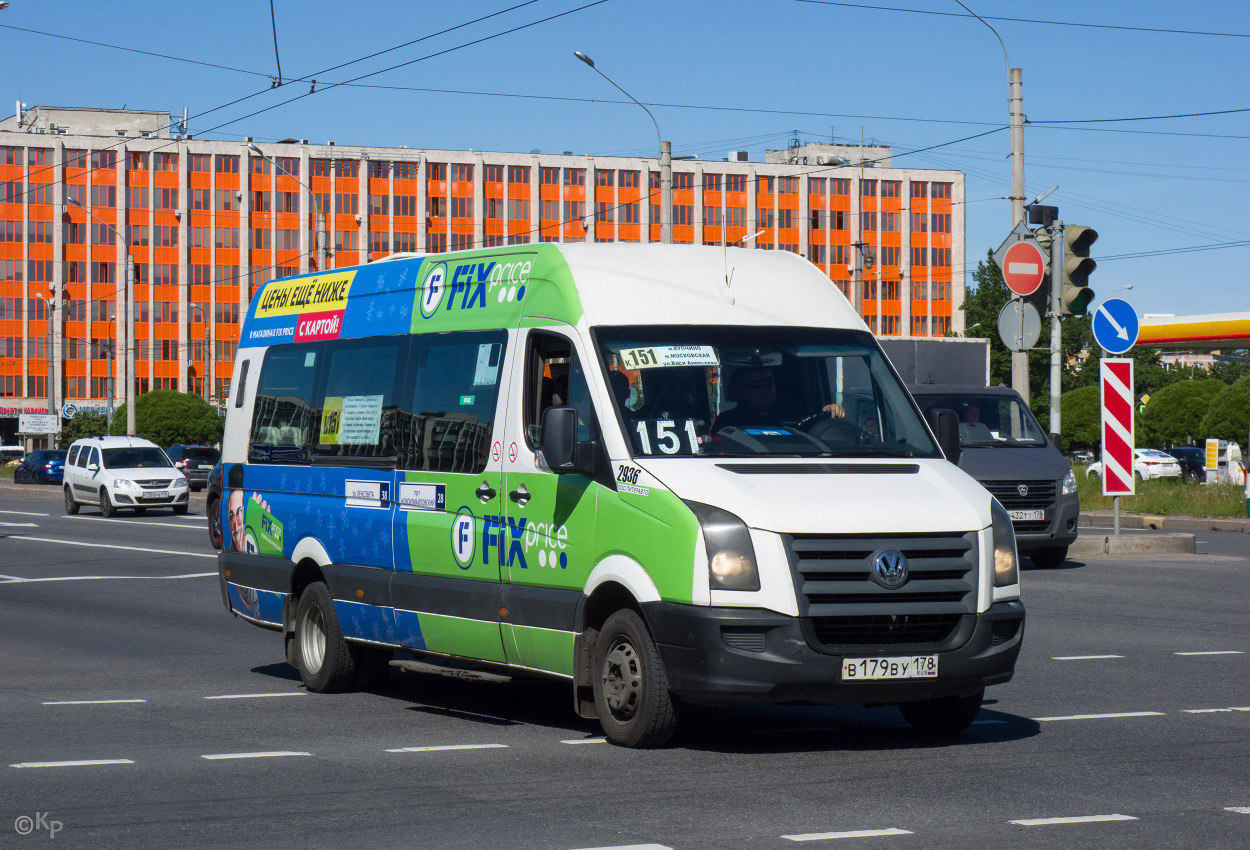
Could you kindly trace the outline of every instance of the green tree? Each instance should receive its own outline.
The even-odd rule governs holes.
[[[1206,438],[1223,439],[1236,442],[1244,446],[1250,431],[1250,376],[1246,376],[1226,388],[1212,401],[1200,426],[1200,431]]]
[[[1184,380],[1169,384],[1153,393],[1149,402],[1139,417],[1138,431],[1140,444],[1161,446],[1183,444],[1192,439],[1202,439],[1206,436],[1201,430],[1202,421],[1212,401],[1229,386],[1216,378],[1199,380]]]
[[[216,410],[197,394],[166,390],[157,390],[140,395],[136,401],[136,434],[165,447],[179,443],[212,445],[218,443],[222,437],[223,423]],[[126,407],[123,403],[114,413],[112,434],[125,434]]]
[[[103,414],[79,412],[72,418],[63,420],[62,429],[57,438],[58,446],[62,448],[66,448],[79,438],[92,435],[102,435],[107,433],[107,417]]]
[[[1081,447],[1091,448],[1097,445],[1101,438],[1101,391],[1099,385],[1087,385],[1064,393],[1061,399],[1061,424],[1065,448]]]
[[[997,331],[999,314],[1012,295],[1002,277],[1000,269],[992,259],[992,252],[987,251],[987,258],[980,262],[973,274],[973,288],[967,293],[961,308],[965,313],[965,338],[985,338],[990,340],[990,384],[1011,384],[1011,353],[1000,339]]]
[[[1240,355],[1242,359],[1238,362],[1226,362],[1222,361],[1213,363],[1209,371],[1210,377],[1220,380],[1230,385],[1250,373],[1250,360],[1246,358],[1247,351],[1231,352]]]

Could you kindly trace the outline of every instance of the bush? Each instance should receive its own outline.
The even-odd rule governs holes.
[[[1244,445],[1250,432],[1250,376],[1246,376],[1224,389],[1210,404],[1206,415],[1203,419],[1200,428],[1206,439],[1224,439]]]
[[[1061,423],[1065,448],[1081,447],[1091,448],[1097,445],[1101,439],[1101,409],[1100,386],[1096,384],[1075,389],[1063,394],[1061,401]]]
[[[1163,387],[1154,393],[1139,418],[1138,441],[1139,445],[1181,445],[1207,437],[1202,428],[1202,422],[1213,400],[1229,387],[1226,383],[1216,379],[1180,381]]]
[[[57,438],[58,448],[68,448],[75,440],[87,436],[108,434],[107,417],[102,414],[81,412],[70,419],[62,419],[62,429]],[[114,428],[117,421],[117,411],[114,410]],[[123,431],[125,422],[123,413],[122,421]]]
[[[136,435],[150,440],[163,447],[181,443],[213,445],[220,441],[224,425],[216,409],[197,394],[180,392],[173,390],[156,390],[140,395],[136,401]],[[114,411],[112,434],[119,435],[126,433],[126,408],[124,404]]]

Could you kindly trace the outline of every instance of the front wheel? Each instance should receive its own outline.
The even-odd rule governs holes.
[[[355,672],[353,655],[343,637],[328,587],[321,581],[308,586],[300,597],[296,612],[295,653],[298,669],[304,683],[310,691],[322,693],[340,692],[351,687]]]
[[[108,519],[116,515],[116,509],[108,495],[107,489],[101,488],[99,495],[99,505],[102,515]]]
[[[662,746],[672,735],[678,722],[678,706],[668,688],[665,672],[656,646],[642,618],[633,610],[623,609],[609,616],[600,632],[595,646],[593,690],[601,724],[608,738],[624,746],[646,748]]]
[[[1035,566],[1046,569],[1058,568],[1066,560],[1068,548],[1067,546],[1039,548],[1028,553]]]
[[[899,708],[904,718],[912,728],[918,732],[929,734],[951,734],[961,732],[968,728],[979,714],[984,695],[983,688],[968,696],[951,696],[899,704]]]
[[[79,513],[80,507],[73,495],[69,485],[63,486],[64,502],[64,506],[66,514],[71,515],[75,515]]]

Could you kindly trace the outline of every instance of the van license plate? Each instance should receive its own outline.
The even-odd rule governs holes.
[[[1045,510],[1015,510],[1009,511],[1010,518],[1014,521],[1041,521],[1045,520]]]
[[[937,678],[938,674],[938,656],[934,655],[919,656],[870,658],[844,658],[842,668],[842,681]]]
[[[149,499],[159,499],[165,497],[166,493],[158,491],[144,491],[142,494],[142,498]]]

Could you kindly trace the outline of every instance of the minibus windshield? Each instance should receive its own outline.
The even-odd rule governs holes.
[[[683,325],[663,326],[599,327],[593,332],[616,414],[636,457],[746,456],[839,457],[942,457],[915,407],[871,335],[861,331],[815,328]]]

